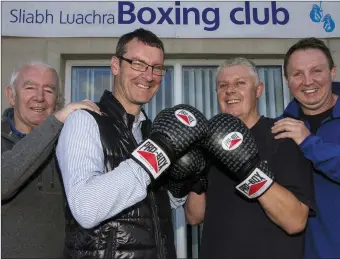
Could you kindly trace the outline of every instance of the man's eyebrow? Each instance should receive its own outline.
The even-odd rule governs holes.
[[[28,84],[33,84],[32,80],[25,80],[23,84],[25,85]]]
[[[237,80],[242,79],[248,79],[252,77],[252,75],[245,75],[243,76],[239,76],[236,78]]]
[[[56,85],[54,84],[46,84],[43,86],[51,87],[49,88],[56,89]]]
[[[39,85],[39,84],[31,80],[25,80],[23,84],[24,85]],[[42,86],[47,87],[45,86],[49,87],[54,90],[56,89],[56,84],[45,84]]]
[[[235,81],[240,80],[246,80],[252,77],[250,76],[240,76],[236,78],[235,77]],[[217,84],[225,83],[229,83],[229,81],[227,80],[220,80],[216,82],[218,83]]]
[[[141,62],[147,65],[151,65],[144,60],[139,58],[131,58],[131,60],[133,60]],[[164,65],[160,64],[155,64],[151,66],[155,66],[158,67],[159,66],[164,68]]]
[[[223,83],[227,83],[227,81],[223,80],[219,80],[221,81],[217,81],[218,84]]]
[[[130,58],[128,58],[135,61],[139,61],[145,63],[146,63],[143,59],[133,56]]]
[[[317,64],[311,67],[313,70],[315,68],[319,68],[328,67],[328,64]]]

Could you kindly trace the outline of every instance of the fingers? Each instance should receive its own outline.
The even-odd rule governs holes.
[[[84,106],[84,108],[88,109],[101,115],[102,113],[100,111],[99,107],[93,102],[90,100],[86,99],[82,101],[82,103]]]
[[[272,133],[278,133],[278,132],[291,130],[292,126],[293,125],[288,122],[282,122],[284,123],[277,124],[272,127]]]
[[[290,138],[292,139],[299,145],[310,133],[309,129],[306,127],[303,121],[296,120],[291,118],[286,118],[276,122],[272,128],[272,132],[273,134],[280,133],[273,137],[275,137],[275,139],[286,138]]]
[[[289,138],[293,138],[293,136],[292,132],[283,132],[274,136],[275,139]]]
[[[286,118],[284,118],[279,120],[274,123],[275,124],[277,124],[289,121],[292,122],[298,121],[298,120],[288,117]]]
[[[276,125],[272,127],[272,133],[276,133],[284,131],[292,131],[294,126],[295,125],[289,124],[283,124],[279,125]]]
[[[85,99],[79,102],[72,103],[67,106],[69,106],[69,110],[70,112],[81,109],[85,109],[98,113],[99,115],[103,114],[101,113],[99,107],[92,101],[88,99]]]
[[[274,123],[274,125],[272,128],[272,132],[275,133],[282,131],[293,131],[300,128],[303,123],[302,121],[297,120],[290,118],[287,118],[280,120]]]
[[[302,121],[291,118],[285,118],[280,120],[279,120],[274,123],[274,125],[287,124],[299,124],[303,123]]]
[[[277,124],[278,125],[286,124],[293,125],[303,124],[303,121],[294,119],[292,118],[286,118],[282,119],[278,121],[277,120],[274,124],[274,128]]]

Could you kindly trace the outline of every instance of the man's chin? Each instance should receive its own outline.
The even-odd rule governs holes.
[[[135,99],[134,104],[139,105],[141,106],[146,104],[150,102],[152,98],[151,98],[147,100],[143,99],[145,100],[136,100]]]
[[[308,109],[313,109],[319,107],[322,102],[323,101],[319,99],[321,98],[316,99],[316,98],[313,100],[308,100],[304,99],[298,100],[301,105]]]
[[[45,121],[47,117],[42,118],[36,119],[29,121],[30,125],[34,128],[39,126],[40,125]]]
[[[231,115],[235,117],[239,117],[240,116],[240,112],[231,110],[224,110],[223,113]]]

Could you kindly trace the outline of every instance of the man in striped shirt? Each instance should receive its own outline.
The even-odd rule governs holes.
[[[114,76],[114,92],[105,91],[98,105],[106,116],[96,116],[89,112],[82,110],[74,112],[66,121],[60,136],[57,148],[57,156],[62,174],[68,205],[68,219],[66,229],[66,238],[64,254],[64,258],[127,258],[176,258],[171,219],[171,209],[183,204],[186,197],[182,199],[176,199],[164,188],[164,184],[153,185],[149,175],[140,165],[130,158],[130,154],[147,135],[150,128],[150,123],[142,109],[142,105],[150,101],[160,87],[162,78],[165,72],[164,65],[164,49],[162,41],[151,32],[143,29],[139,29],[121,36],[117,45],[116,54],[111,60],[111,69]]]

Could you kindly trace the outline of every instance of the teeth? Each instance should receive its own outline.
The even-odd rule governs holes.
[[[318,89],[317,88],[315,89],[303,90],[304,93],[313,93],[317,91]]]
[[[227,103],[229,104],[238,103],[241,101],[239,100],[228,100]]]
[[[144,85],[140,84],[138,84],[138,87],[145,89],[149,89],[149,86]]]
[[[41,112],[45,109],[41,108],[31,108],[35,111],[37,112]]]

